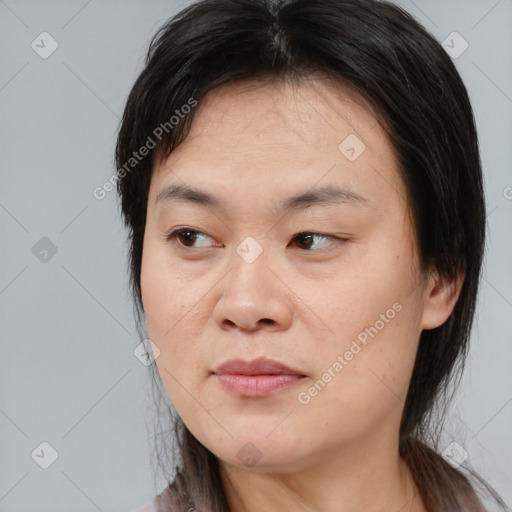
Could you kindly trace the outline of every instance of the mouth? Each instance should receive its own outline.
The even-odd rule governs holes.
[[[250,361],[245,361],[241,359],[232,359],[225,362],[216,368],[213,374],[224,388],[233,394],[244,397],[258,397],[268,395],[297,384],[307,377],[304,373],[277,361],[264,358],[260,358]]]

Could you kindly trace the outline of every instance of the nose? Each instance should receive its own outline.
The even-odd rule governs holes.
[[[279,274],[279,270],[270,260],[268,253],[264,250],[255,261],[249,262],[243,259],[238,253],[234,253],[231,271],[220,281],[221,295],[215,306],[213,314],[215,322],[224,330],[238,330],[251,332],[261,329],[271,332],[285,330],[290,327],[293,317],[293,304],[291,298],[293,292],[284,284],[285,280]]]

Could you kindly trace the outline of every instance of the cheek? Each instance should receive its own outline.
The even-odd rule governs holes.
[[[398,428],[401,413],[406,397],[415,356],[416,344],[413,338],[406,339],[407,330],[397,324],[390,324],[374,337],[369,336],[366,345],[360,342],[340,341],[322,354],[323,368],[308,385],[298,391],[303,393],[297,397],[295,409],[299,412],[298,417],[307,422],[310,429],[314,429],[321,425],[330,433],[327,437],[337,439],[340,435],[346,440],[350,439],[357,440],[388,420]]]
[[[181,280],[175,269],[165,261],[165,253],[154,244],[150,242],[145,244],[143,254],[141,268],[141,293],[148,330],[165,343],[163,338],[171,334],[174,326],[187,312],[187,303]]]
[[[205,293],[201,285],[201,280],[185,281],[177,269],[165,262],[165,254],[147,245],[143,254],[141,269],[141,291],[148,334],[150,339],[159,348],[160,353],[156,360],[156,364],[165,387],[171,399],[179,401],[181,385],[191,390],[195,385],[195,379],[198,374],[197,361],[201,361],[202,351],[200,344],[202,327],[207,313],[202,306],[207,302],[201,300]]]
[[[299,390],[303,393],[298,401],[307,416],[334,422],[343,422],[346,428],[354,433],[365,425],[370,425],[404,403],[414,363],[421,326],[421,295],[419,290],[411,294],[411,283],[405,275],[388,269],[387,273],[375,274],[370,272],[331,284],[324,284],[321,294],[315,294],[316,302],[312,301],[307,303],[331,330],[326,336],[319,337],[314,330],[310,333],[314,341],[317,366],[314,380]]]

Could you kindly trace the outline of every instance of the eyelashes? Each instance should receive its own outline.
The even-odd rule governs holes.
[[[184,237],[185,235],[190,238],[190,236],[195,240],[199,235],[205,238],[212,238],[202,232],[194,229],[188,228],[177,228],[169,233],[166,238],[168,242],[178,243],[186,248],[195,248],[183,243],[180,239]],[[187,242],[191,242],[188,239]],[[178,242],[175,241],[178,240]]]
[[[292,236],[292,243],[296,246],[306,246],[308,248],[298,247],[307,252],[316,252],[325,248],[325,242],[345,242],[349,239],[312,231],[302,231]],[[196,250],[201,248],[193,245],[196,241],[201,240],[214,239],[203,232],[192,228],[182,227],[173,230],[166,235],[166,241],[172,243],[183,249],[192,249]],[[315,240],[323,240],[322,246],[318,249],[311,250],[311,247],[315,245]],[[211,248],[211,245],[204,245],[203,248]],[[218,245],[214,245],[214,247],[222,247],[222,244]],[[333,245],[331,243],[327,245]]]

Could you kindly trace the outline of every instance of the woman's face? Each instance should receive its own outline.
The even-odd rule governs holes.
[[[248,89],[234,83],[212,91],[198,107],[191,131],[183,143],[154,169],[149,193],[141,275],[142,295],[149,337],[161,352],[155,361],[164,386],[179,415],[196,438],[223,461],[257,471],[299,469],[333,456],[333,450],[363,450],[395,443],[421,330],[442,323],[427,306],[428,287],[419,270],[415,240],[406,202],[406,196],[392,148],[378,122],[356,94],[315,79],[296,87],[271,85]],[[219,365],[235,357],[247,362],[266,357],[295,369],[289,377],[222,377],[215,372]],[[199,191],[204,195],[172,193],[171,186]],[[167,239],[167,235],[176,228],[189,228],[180,235]]]

